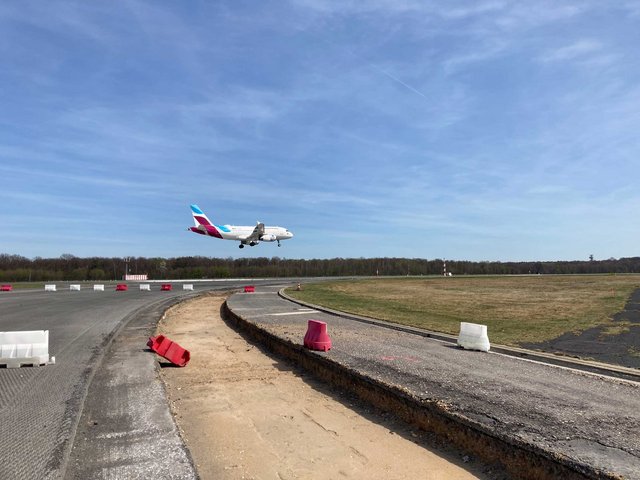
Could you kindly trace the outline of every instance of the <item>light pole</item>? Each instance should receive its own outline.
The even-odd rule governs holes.
[[[125,264],[125,275],[123,279],[124,280],[126,280],[128,275],[129,270],[128,266],[130,259],[130,257],[126,257],[124,258]]]

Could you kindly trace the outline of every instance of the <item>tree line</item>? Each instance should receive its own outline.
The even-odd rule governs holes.
[[[169,258],[121,257],[96,257],[82,258],[67,254],[54,258],[28,258],[18,255],[0,254],[0,282],[88,281],[121,280],[127,268],[130,274],[147,274],[149,279],[180,279],[258,277],[370,276],[429,275],[443,274],[446,261],[446,271],[456,275],[545,274],[593,274],[616,273],[640,273],[640,257],[600,260],[577,261],[513,262],[483,261],[466,261],[438,259],[375,258],[287,259],[277,257],[243,258],[217,258],[197,256]]]

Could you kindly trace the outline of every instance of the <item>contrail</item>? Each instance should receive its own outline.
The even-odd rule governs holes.
[[[378,66],[370,63],[360,57],[368,66],[379,71],[391,79],[395,81],[411,91],[421,96],[426,99],[428,98],[427,96],[418,90],[404,82]]]
[[[429,99],[426,95],[410,85],[404,82],[390,73],[378,66],[370,62],[363,57],[359,55],[349,48],[338,45],[330,40],[322,37],[319,39],[333,46],[333,47],[342,48],[348,52],[349,54],[358,59],[364,63],[369,67],[383,74],[392,80],[398,83],[403,86],[407,89],[417,94],[426,99]],[[299,28],[299,31],[306,32],[308,28]]]
[[[354,57],[360,60],[364,63],[371,68],[376,70],[383,74],[392,80],[400,84],[409,90],[417,94],[426,99],[429,99],[426,95],[415,88],[409,85],[385,70],[378,66],[370,62],[366,59],[347,47],[342,47]],[[322,39],[336,47],[340,48],[340,46],[328,40]]]

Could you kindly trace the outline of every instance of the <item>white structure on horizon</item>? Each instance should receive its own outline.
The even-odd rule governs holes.
[[[129,274],[125,274],[123,280],[128,281],[144,281],[148,280],[148,275],[146,274],[135,274],[137,275]]]
[[[452,272],[447,272],[446,265],[446,261],[443,261],[443,276],[447,277],[447,276],[451,277],[452,276]]]

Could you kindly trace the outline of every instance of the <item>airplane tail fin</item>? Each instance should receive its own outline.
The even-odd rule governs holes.
[[[190,206],[195,225],[197,227],[201,225],[207,226],[211,226],[213,225],[204,212],[203,212],[197,205],[193,204]]]
[[[189,230],[195,233],[212,236],[218,238],[223,238],[223,237],[218,228],[211,222],[203,211],[197,206],[197,205],[193,204],[190,206],[195,225],[194,227],[190,227]]]

